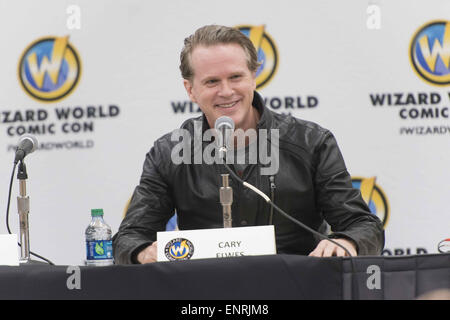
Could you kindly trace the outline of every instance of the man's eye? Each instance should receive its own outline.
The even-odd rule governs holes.
[[[205,84],[209,85],[217,83],[217,80],[216,79],[212,79],[205,82],[207,83]]]
[[[233,79],[237,79],[241,78],[241,75],[234,75],[230,78]]]

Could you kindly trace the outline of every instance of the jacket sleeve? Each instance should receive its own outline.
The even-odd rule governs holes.
[[[166,154],[167,148],[161,140],[158,140],[150,151],[146,156],[139,185],[135,189],[125,216],[120,226],[118,231],[113,238],[113,251],[116,264],[126,264],[137,263],[136,256],[142,249],[156,241],[156,232],[164,230],[168,221],[174,213],[174,207],[169,184],[162,173],[167,171],[170,164],[170,159],[163,159],[169,156]]]
[[[315,151],[315,157],[316,169],[315,176],[316,200],[318,207],[321,211],[325,220],[330,224],[332,232],[329,238],[346,238],[354,241],[357,247],[358,255],[377,255],[381,254],[384,244],[384,231],[380,221],[370,210],[362,198],[361,193],[358,189],[353,188],[350,175],[347,171],[344,160],[334,137],[329,130],[325,132]]]

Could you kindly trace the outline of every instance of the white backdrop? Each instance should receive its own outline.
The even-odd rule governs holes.
[[[155,139],[177,127],[187,118],[199,115],[195,112],[174,113],[173,105],[188,100],[178,68],[183,39],[204,24],[263,26],[266,35],[272,39],[278,55],[278,66],[274,75],[259,91],[275,107],[287,98],[300,98],[304,105],[310,96],[318,103],[312,107],[287,109],[282,105],[274,111],[289,112],[298,117],[317,122],[335,133],[350,172],[355,179],[376,177],[376,188],[366,190],[376,215],[387,211],[385,254],[434,253],[440,241],[450,236],[448,200],[450,195],[450,131],[449,116],[450,86],[431,84],[416,73],[410,59],[410,46],[416,32],[434,21],[449,21],[450,1],[359,1],[212,1],[208,0],[155,2],[131,0],[113,1],[0,1],[0,213],[0,233],[6,233],[5,217],[8,188],[14,154],[13,150],[23,128],[38,126],[41,131],[53,124],[55,133],[34,133],[43,147],[26,158],[29,177],[28,190],[31,199],[30,228],[31,249],[58,264],[82,264],[85,256],[84,230],[89,222],[91,208],[104,208],[106,220],[116,232],[121,222],[126,204],[138,182],[145,155]],[[65,36],[79,56],[81,71],[78,83],[69,95],[57,101],[45,102],[30,96],[21,85],[19,63],[27,48],[40,38]],[[388,94],[394,99],[400,95],[405,102],[408,93],[417,98],[419,93],[438,95],[442,100],[436,105],[414,104],[374,106],[370,96]],[[89,107],[105,117],[57,119],[56,112],[65,109],[87,111]],[[438,118],[401,118],[400,109],[419,111],[431,107],[441,112]],[[10,225],[13,232],[18,233],[17,197],[19,184],[15,179],[10,214]],[[87,132],[62,132],[63,123],[89,124]],[[48,119],[26,121],[25,114],[45,110]],[[442,46],[442,60],[450,50],[449,39]],[[427,127],[439,127],[438,133],[427,133]],[[108,115],[110,105],[119,114]],[[381,194],[386,199],[387,207],[383,206]],[[57,149],[56,143],[64,144],[65,148]]]

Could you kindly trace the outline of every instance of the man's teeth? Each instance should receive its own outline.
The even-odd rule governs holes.
[[[233,102],[229,104],[219,104],[217,105],[218,107],[229,108],[235,105],[236,103],[237,102]]]

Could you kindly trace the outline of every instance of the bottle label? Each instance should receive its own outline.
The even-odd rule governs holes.
[[[86,241],[87,257],[88,260],[94,260],[111,259],[113,258],[112,251],[112,241],[110,240],[96,240],[92,241]]]

